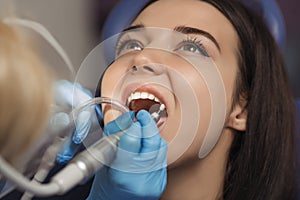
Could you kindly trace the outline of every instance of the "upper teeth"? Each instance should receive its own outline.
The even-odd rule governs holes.
[[[160,100],[154,95],[150,93],[146,92],[133,92],[135,93],[130,93],[132,94],[128,97],[127,101],[128,105],[132,100],[141,99],[148,99],[158,102],[156,103],[160,103]]]

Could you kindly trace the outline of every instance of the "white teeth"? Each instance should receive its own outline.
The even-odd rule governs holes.
[[[137,99],[141,98],[141,93],[139,92],[135,92],[137,93],[132,94],[132,99]]]
[[[135,93],[130,93],[132,94],[128,97],[127,101],[128,105],[132,100],[141,99],[148,99],[156,101],[158,103],[160,103],[160,100],[154,95],[150,93],[146,92],[133,92]]]
[[[148,93],[144,92],[141,93],[141,98],[143,99],[147,99],[148,95]]]
[[[156,97],[152,94],[151,93],[148,97],[149,99],[154,100],[155,98]]]
[[[131,95],[130,95],[127,100],[127,102],[130,102],[132,99]]]

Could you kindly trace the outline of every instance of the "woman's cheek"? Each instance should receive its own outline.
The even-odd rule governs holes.
[[[102,80],[102,86],[101,90],[102,96],[111,97],[116,86],[118,81],[120,80],[121,73],[118,71],[116,66],[112,65],[106,70]]]

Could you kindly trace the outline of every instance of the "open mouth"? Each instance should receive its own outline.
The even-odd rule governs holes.
[[[149,112],[154,120],[156,121],[158,126],[159,126],[166,120],[167,116],[167,112],[165,108],[165,104],[161,102],[161,100],[153,94],[148,92],[140,92],[136,91],[136,92],[131,93],[127,99],[126,105],[128,106],[130,110],[134,111],[136,114],[141,110],[145,110]]]

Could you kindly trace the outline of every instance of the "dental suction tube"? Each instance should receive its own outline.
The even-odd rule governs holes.
[[[9,180],[17,185],[17,187],[26,191],[33,193],[38,196],[45,197],[50,196],[56,194],[60,191],[59,185],[53,182],[48,184],[33,183],[19,172],[16,170],[9,164],[0,156],[0,170],[3,175],[4,176]]]

